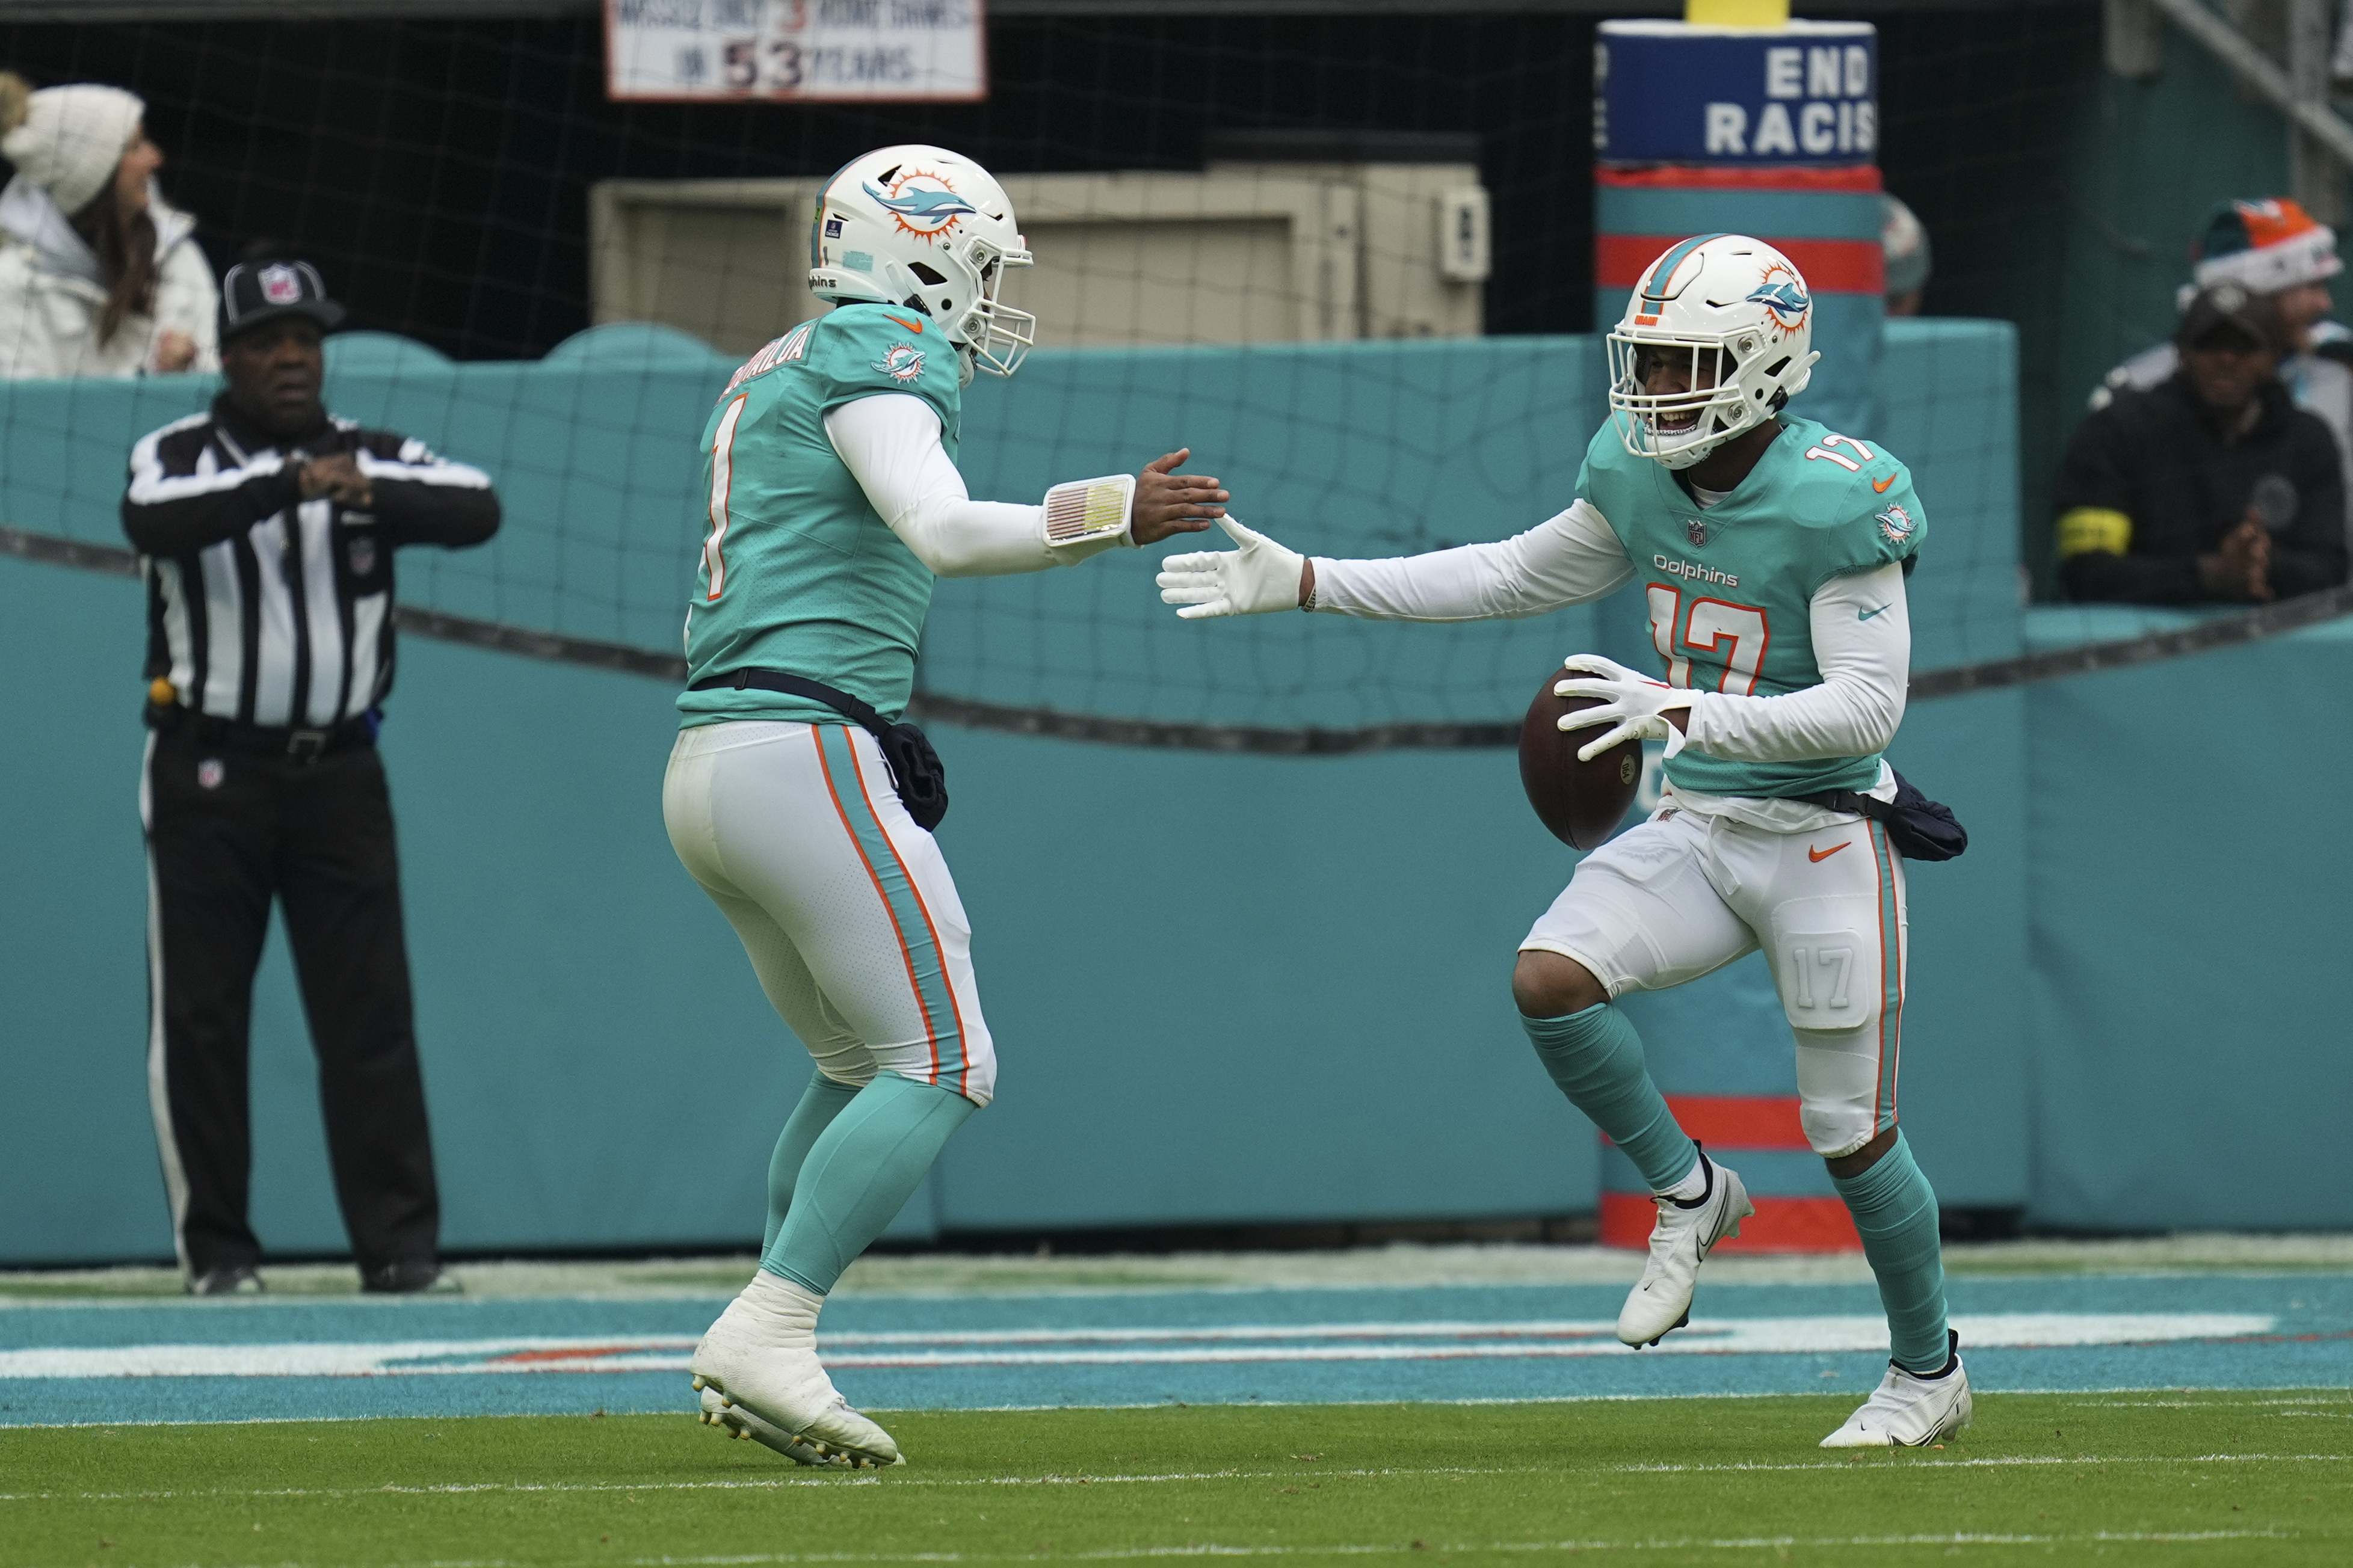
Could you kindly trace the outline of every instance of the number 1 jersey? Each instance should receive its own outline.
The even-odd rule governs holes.
[[[1664,466],[1626,451],[1614,424],[1605,424],[1589,443],[1577,492],[1604,518],[1625,548],[1645,597],[1651,639],[1671,685],[1740,695],[1778,696],[1822,684],[1811,638],[1810,600],[1830,579],[1900,563],[1908,575],[1927,527],[1907,468],[1877,445],[1832,433],[1816,422],[1784,416],[1783,429],[1748,475],[1716,505],[1703,510]],[[1686,748],[1664,765],[1671,785],[1713,795],[1785,799],[1835,789],[1869,790],[1879,778],[1879,755],[1773,763],[1735,762]]]
[[[749,667],[780,670],[830,684],[895,719],[909,702],[917,650],[934,585],[931,573],[880,517],[826,434],[825,416],[844,404],[877,394],[906,394],[926,401],[941,419],[941,441],[952,461],[957,452],[962,398],[956,353],[919,313],[860,302],[803,323],[765,347],[739,370],[712,412],[702,439],[708,526],[685,637],[691,682]],[[839,722],[840,715],[814,700],[758,689],[730,687],[681,694],[685,727],[733,719]]]

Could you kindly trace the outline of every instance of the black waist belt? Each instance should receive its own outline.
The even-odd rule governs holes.
[[[787,672],[749,667],[692,682],[690,691],[755,689],[808,699],[834,710],[873,735],[890,770],[902,803],[917,825],[928,831],[937,826],[949,806],[943,763],[923,731],[913,724],[886,721],[871,704],[828,685]]]
[[[286,758],[301,763],[314,762],[326,755],[375,743],[374,727],[364,716],[322,728],[277,727],[255,725],[195,712],[180,705],[149,703],[145,722],[158,732],[241,753]]]
[[[1909,859],[1940,861],[1959,857],[1968,846],[1968,834],[1949,807],[1928,797],[1891,767],[1897,793],[1891,802],[1852,791],[1831,791],[1794,797],[1835,811],[1857,814],[1881,823],[1894,851]]]

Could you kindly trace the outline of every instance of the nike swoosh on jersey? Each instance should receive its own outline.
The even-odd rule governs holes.
[[[1884,611],[1889,605],[1883,605],[1869,610],[1858,611],[1858,621],[1868,621]]]
[[[1817,849],[1810,846],[1808,850],[1810,861],[1818,863],[1849,846],[1852,841],[1843,841],[1826,850]]]
[[[906,328],[913,333],[920,335],[923,329],[921,321],[909,321],[886,311],[886,318]]]
[[[1892,486],[1897,477],[1892,473],[1884,479],[1873,480],[1873,487],[1875,492],[1883,493]]]

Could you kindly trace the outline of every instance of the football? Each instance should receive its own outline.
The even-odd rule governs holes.
[[[1519,760],[1523,784],[1532,807],[1548,831],[1579,851],[1596,849],[1614,833],[1636,796],[1643,766],[1640,741],[1628,739],[1587,763],[1578,761],[1577,751],[1601,732],[1594,730],[1563,732],[1557,727],[1557,719],[1569,712],[1598,704],[1597,698],[1557,698],[1553,688],[1570,672],[1556,668],[1546,678],[1527,710],[1520,737]]]

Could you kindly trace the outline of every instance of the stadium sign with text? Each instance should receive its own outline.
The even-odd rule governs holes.
[[[1772,29],[1728,29],[1663,21],[1627,20],[1601,23],[1596,51],[1595,147],[1604,163],[1852,165],[1874,163],[1878,141],[1876,29],[1869,23],[1795,22]]]
[[[986,56],[981,0],[606,0],[609,98],[617,100],[972,100],[986,97]]]

